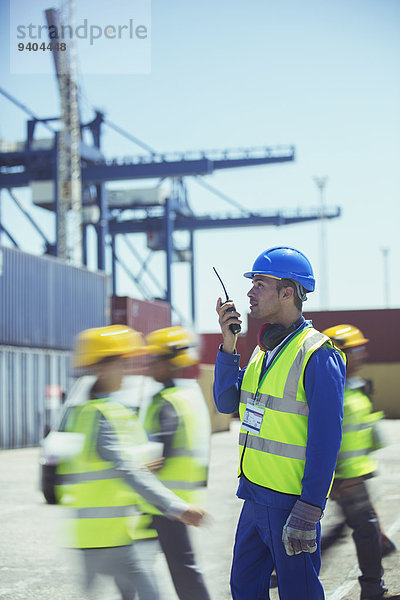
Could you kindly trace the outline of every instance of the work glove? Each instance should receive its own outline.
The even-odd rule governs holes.
[[[320,507],[316,507],[298,499],[295,504],[283,528],[282,539],[286,552],[290,556],[304,552],[308,552],[312,553],[316,551],[317,547],[316,540],[317,534],[316,529],[316,525],[323,516],[323,512]]]

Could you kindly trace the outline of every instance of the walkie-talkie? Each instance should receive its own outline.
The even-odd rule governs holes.
[[[229,327],[232,333],[236,335],[241,332],[241,328],[240,324],[236,323],[230,323]],[[231,301],[228,296],[226,289],[223,282],[214,266],[213,269],[219,280],[220,281],[226,296],[226,300],[221,304],[224,304]],[[229,308],[227,312],[234,311],[236,310],[235,307],[231,307],[233,308]]]

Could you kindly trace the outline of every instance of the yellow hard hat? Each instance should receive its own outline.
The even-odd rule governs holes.
[[[164,358],[170,360],[173,365],[180,368],[196,364],[199,362],[197,349],[198,345],[195,337],[193,333],[180,326],[173,326],[153,331],[146,336],[147,352],[156,357]]]
[[[346,324],[342,324],[325,329],[322,333],[331,338],[337,347],[342,350],[363,345],[369,342],[369,339],[365,338],[362,332],[357,327]]]
[[[76,338],[73,359],[73,367],[87,367],[96,364],[106,357],[119,356],[128,357],[143,354],[145,353],[144,342],[141,333],[138,332],[125,325],[112,325],[108,326],[88,329],[80,332]]]

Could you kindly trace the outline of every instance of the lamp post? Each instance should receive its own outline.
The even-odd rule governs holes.
[[[389,282],[388,261],[388,257],[390,249],[389,247],[382,247],[381,249],[383,257],[383,273],[384,295],[384,302],[385,308],[389,308]]]
[[[320,272],[319,276],[320,286],[320,309],[323,310],[328,308],[328,267],[327,262],[326,239],[326,229],[325,206],[325,190],[328,179],[325,175],[324,177],[313,177],[314,181],[319,191],[320,211],[319,224],[320,222]]]

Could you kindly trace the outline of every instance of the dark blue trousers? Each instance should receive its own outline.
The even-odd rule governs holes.
[[[269,585],[272,570],[276,570],[279,594],[280,600],[325,600],[324,591],[318,576],[321,564],[320,543],[320,524],[317,525],[317,542],[318,550],[314,553],[303,553],[292,556],[287,556],[282,540],[282,529],[290,513],[290,509],[272,508],[265,505],[258,504],[250,500],[245,500],[237,527],[231,575],[231,588],[233,600],[270,600]]]

